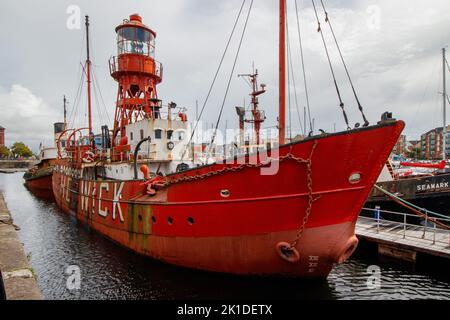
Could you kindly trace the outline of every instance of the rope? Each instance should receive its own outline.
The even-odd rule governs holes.
[[[346,112],[345,111],[345,106],[343,102],[337,82],[334,70],[331,61],[328,49],[322,30],[315,3],[314,0],[312,0],[312,2],[316,17],[318,25],[318,30],[316,31],[320,32],[321,36],[324,46],[328,61],[331,71],[337,93],[340,103],[340,107],[342,110],[346,125],[348,130],[351,130]]]
[[[84,78],[84,74],[82,66],[80,66],[81,74],[80,80],[78,88],[76,92],[75,99],[73,103],[73,107],[69,116],[69,127],[75,127],[76,122],[78,113],[78,108],[80,103],[83,90]]]
[[[196,123],[188,143],[183,153],[182,158],[183,159],[186,153],[187,149],[190,145],[197,129],[201,118],[203,114],[210,97],[215,84],[219,73],[223,64],[226,54],[228,51],[229,46],[234,35],[236,28],[241,16],[243,8],[245,4],[246,0],[243,0],[242,4],[240,8],[239,12],[234,24],[232,31],[230,35],[224,51],[221,58],[219,65],[217,69],[210,87],[204,102],[200,113],[197,119],[196,118]]]
[[[300,47],[301,58],[302,68],[303,72],[304,84],[306,99],[310,129],[310,134],[312,134],[313,128],[311,114],[310,105],[309,94],[306,76],[306,69],[304,60],[303,43],[301,33],[300,25],[299,12],[297,2],[297,0],[295,0],[296,17],[297,23],[297,28]],[[306,128],[305,126],[305,130],[306,132]]]
[[[320,0],[326,17],[325,21],[327,22],[329,26],[335,42],[342,62],[348,78],[351,85],[352,90],[358,105],[358,107],[360,111],[364,121],[364,127],[368,127],[370,124],[366,117],[364,113],[364,110],[361,104],[357,94],[346,63],[344,58],[340,47],[338,42],[327,11],[324,4],[323,0]]]
[[[431,214],[444,219],[448,219],[448,216],[431,211],[417,206],[405,200],[400,198],[393,194],[385,190],[377,185],[375,185],[375,188],[385,194],[392,198],[401,202],[417,210],[419,210],[424,212],[428,214]]]
[[[103,110],[106,115],[107,120],[109,125],[112,123],[111,119],[107,110],[107,108],[103,97],[101,87],[100,89],[100,84],[98,80],[96,75],[95,68],[94,68],[92,73],[93,75],[94,90],[98,90],[98,93],[100,97],[100,99],[102,103]],[[100,105],[98,102],[98,101],[96,102]]]
[[[251,12],[254,0],[251,0],[246,19],[240,40],[237,52],[236,53],[233,65],[232,70],[229,77],[226,90],[222,104],[221,108],[215,128],[209,149],[209,152],[211,149],[213,144],[214,144],[218,129],[222,116],[224,108],[228,94],[231,84],[235,69],[244,38],[247,27]]]

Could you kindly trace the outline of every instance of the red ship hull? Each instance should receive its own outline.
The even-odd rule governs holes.
[[[65,212],[73,214],[81,221],[112,240],[138,253],[179,266],[216,272],[244,275],[301,277],[309,278],[326,277],[335,263],[343,263],[356,249],[355,222],[391,151],[404,127],[404,122],[390,122],[378,126],[315,138],[289,145],[280,147],[279,171],[274,175],[261,175],[262,166],[218,164],[203,167],[166,177],[164,186],[157,188],[154,197],[147,194],[148,186],[142,181],[82,180],[84,166],[64,159],[58,160],[53,178],[53,190],[57,203]],[[282,259],[279,248],[282,243],[294,244],[300,259]]]
[[[34,178],[28,179],[25,181],[25,185],[32,194],[41,199],[44,199],[50,201],[55,201],[55,198],[53,193],[52,182],[52,174],[48,174],[48,175],[37,177],[39,178]]]

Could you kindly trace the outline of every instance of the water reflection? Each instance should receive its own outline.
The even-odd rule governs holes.
[[[375,259],[355,258],[343,265],[337,267],[326,281],[301,281],[246,278],[219,275],[182,269],[139,256],[113,243],[84,226],[77,223],[76,219],[61,212],[54,204],[36,198],[23,186],[22,174],[6,175],[0,173],[0,191],[3,191],[15,221],[21,227],[20,238],[24,243],[26,252],[30,254],[31,264],[38,276],[38,283],[46,299],[260,299],[268,298],[281,299],[376,299],[438,298],[450,299],[450,281],[419,273],[391,262],[383,262]],[[81,290],[72,292],[66,288],[67,277],[66,268],[72,264],[81,267]],[[367,286],[367,267],[376,263],[382,268],[381,288],[377,290],[369,290]]]

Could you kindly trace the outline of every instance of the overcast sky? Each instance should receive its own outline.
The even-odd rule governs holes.
[[[41,141],[51,142],[52,123],[63,120],[62,95],[66,94],[70,102],[69,113],[77,113],[73,120],[77,126],[85,120],[86,100],[84,96],[75,112],[75,99],[80,80],[80,63],[84,58],[84,15],[89,14],[91,19],[92,60],[97,81],[105,106],[94,99],[94,122],[99,131],[99,125],[108,123],[113,116],[117,85],[109,74],[108,59],[116,53],[114,28],[132,13],[140,13],[145,24],[157,32],[157,60],[164,64],[164,81],[159,87],[159,97],[166,101],[174,101],[180,106],[188,107],[191,120],[195,117],[195,101],[203,102],[241,4],[242,0],[148,0],[121,1],[117,0],[73,1],[1,0],[0,5],[0,125],[7,129],[7,144],[20,140],[32,146],[35,151]],[[450,16],[450,2],[446,0],[415,1],[393,0],[327,0],[326,4],[337,36],[361,100],[371,123],[375,125],[384,111],[392,111],[395,117],[407,121],[406,135],[410,138],[417,138],[421,133],[442,124],[442,56],[441,49],[449,44]],[[259,99],[267,114],[266,127],[276,126],[278,90],[277,69],[278,63],[278,0],[255,0],[235,73],[250,73],[253,62],[260,72],[260,82],[267,84],[267,93]],[[339,131],[345,129],[344,122],[310,1],[298,0],[312,113],[317,128],[332,132],[335,124]],[[362,122],[322,11],[320,7],[319,14],[339,83],[352,125]],[[216,120],[243,25],[241,21],[223,69],[203,119],[210,126]],[[306,105],[301,69],[294,4],[294,0],[288,0],[289,26],[298,100],[301,108]],[[234,75],[221,126],[234,127],[238,125],[234,107],[249,101],[247,84]],[[81,29],[71,28],[74,16],[67,9],[74,5],[79,7],[82,18]],[[292,97],[292,126],[294,131],[300,129],[294,94]],[[246,1],[245,14],[250,2]]]

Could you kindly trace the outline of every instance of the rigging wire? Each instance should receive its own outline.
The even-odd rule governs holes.
[[[69,118],[68,127],[71,128],[75,128],[78,112],[78,108],[80,101],[83,89],[84,78],[84,74],[83,70],[84,68],[81,62],[80,62],[76,79],[79,79],[80,81],[76,91],[73,96],[75,98],[73,102],[73,106],[70,113]],[[86,38],[86,34],[87,33],[83,32],[80,46],[79,61],[82,61],[83,51],[84,53],[86,45],[85,40]]]
[[[349,122],[345,109],[345,105],[343,102],[337,82],[334,70],[329,53],[321,26],[320,21],[314,0],[312,0],[313,7],[315,12],[316,20],[317,18],[318,27],[317,31],[320,32],[321,36],[324,46],[328,61],[331,71],[335,86],[340,103],[340,107],[342,110],[345,122],[348,130],[351,130],[349,123]]]
[[[293,81],[294,91],[295,102],[296,106],[297,114],[300,126],[300,129],[303,134],[306,135],[306,127],[304,128],[302,122],[300,109],[298,101],[297,89],[296,85],[295,76],[293,70],[293,62],[291,50],[290,45],[288,48],[289,60],[288,62],[291,66],[292,77]]]
[[[221,58],[219,65],[217,69],[210,87],[204,102],[200,113],[197,119],[193,130],[190,138],[183,153],[182,158],[183,159],[186,153],[186,152],[190,145],[197,129],[201,118],[203,114],[210,97],[218,76],[221,69],[230,45],[232,39],[234,35],[236,28],[241,16],[246,0],[243,0],[238,14],[235,21],[233,28]]]
[[[77,120],[79,115],[78,114],[78,109],[80,104],[84,86],[83,87],[84,82],[84,78],[85,74],[82,69],[84,67],[80,64],[81,65],[80,69],[82,70],[79,84],[77,92],[75,96],[75,100],[74,101],[69,123],[73,124],[72,125],[71,128],[76,128]]]
[[[323,0],[320,0],[325,14],[325,20],[328,24],[330,28],[333,37],[340,56],[343,65],[349,81],[358,106],[359,111],[360,111],[363,118],[364,123],[364,127],[368,127],[370,124],[365,115],[364,110],[361,104],[355,88],[346,63],[344,58],[339,44],[337,39],[329,17],[329,15],[325,7]]]
[[[108,125],[110,125],[112,122],[108,112],[107,109],[102,93],[98,79],[94,68],[93,73],[93,80],[95,88],[97,89],[100,97],[100,101],[102,102],[103,110],[106,115],[106,117],[108,121]]]
[[[288,87],[288,107],[289,127],[289,136],[291,142],[292,140],[292,121],[291,102],[291,75],[292,67],[288,61],[287,67]],[[289,52],[290,47],[288,42],[287,46]]]
[[[297,0],[295,0],[296,17],[297,25],[297,31],[299,40],[301,61],[303,73],[304,84],[308,114],[309,123],[310,127],[310,134],[312,134],[313,130],[310,105],[308,86],[307,82],[306,73],[306,69],[304,57],[303,44],[301,33],[300,25],[299,12],[298,7]],[[306,134],[306,125],[304,129],[305,131]]]
[[[431,70],[430,74],[427,78],[426,85],[424,88],[424,90],[419,104],[418,104],[413,116],[412,119],[411,127],[416,127],[416,121],[419,110],[422,110],[425,100],[425,98],[428,94],[432,84],[432,80],[438,81],[436,80],[438,79],[434,79],[434,76],[436,72],[440,67],[439,67],[441,60],[440,56],[436,61],[434,68],[431,68]]]
[[[291,63],[292,61],[290,53],[291,47],[290,47],[289,26],[289,22],[287,18],[286,21],[286,25],[287,55],[288,61],[287,65],[288,89],[288,105],[289,127],[289,135],[291,142],[292,140],[292,117],[291,98],[291,79],[293,79],[294,78],[293,67]],[[287,7],[286,5],[285,9],[286,17],[287,15]],[[295,80],[293,80],[294,82],[295,84]]]
[[[253,5],[254,0],[251,0],[247,15],[244,26],[241,36],[237,51],[235,57],[232,69],[228,81],[226,90],[222,104],[221,108],[215,128],[209,149],[210,151],[211,149],[213,144],[214,144],[218,129],[223,113],[224,108],[228,94],[230,88],[234,73],[237,62],[242,45],[247,27],[251,12]]]
[[[97,91],[96,82],[94,81],[92,81],[93,87],[93,93],[96,104],[96,108],[95,108],[97,111],[98,119],[100,123],[103,122],[104,116],[103,111],[100,107],[98,90]]]

